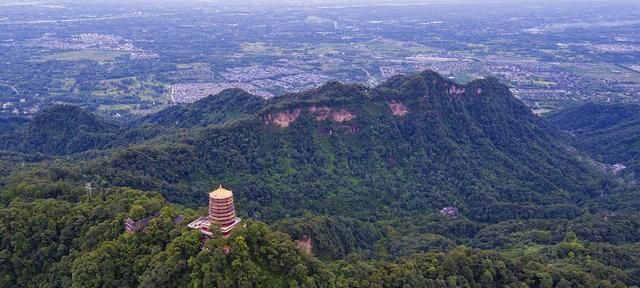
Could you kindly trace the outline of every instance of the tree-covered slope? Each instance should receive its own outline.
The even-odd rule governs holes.
[[[561,129],[569,131],[573,135],[572,142],[575,147],[590,154],[596,160],[609,164],[621,163],[627,167],[623,172],[640,175],[640,106],[631,104],[627,105],[619,104],[610,105],[602,104],[585,104],[550,116],[548,120]]]
[[[85,111],[78,107],[67,105],[56,105],[46,108],[38,113],[30,120],[23,118],[12,118],[0,119],[0,150],[25,153],[41,153],[49,155],[66,155],[84,152],[91,150],[103,150],[126,146],[148,140],[160,136],[176,133],[181,128],[221,124],[255,114],[264,107],[265,101],[262,97],[253,95],[238,89],[227,89],[216,95],[212,95],[195,103],[172,106],[160,112],[147,116],[124,125],[109,122],[101,117]]]
[[[78,107],[69,105],[54,105],[40,111],[31,120],[19,119],[0,123],[0,150],[9,151],[14,153],[41,154],[52,156],[70,155],[91,150],[104,150],[119,147],[127,146],[154,138],[159,135],[170,134],[172,130],[161,126],[143,125],[133,128],[123,127],[116,123],[112,123],[97,115],[88,112]]]
[[[34,117],[23,129],[19,129],[10,134],[5,135],[0,138],[0,145],[4,150],[8,150],[24,152],[39,152],[47,154],[65,154],[93,149],[103,146],[111,140],[112,136],[118,129],[117,125],[109,123],[97,116],[83,110],[75,106],[65,105],[54,105],[38,113]]]
[[[213,98],[158,114],[139,126],[108,128],[105,133],[113,138],[98,151],[84,152],[82,157],[60,157],[8,152],[0,154],[0,178],[0,287],[464,287],[628,287],[640,285],[640,239],[639,188],[598,171],[580,159],[563,134],[510,95],[508,88],[492,78],[459,85],[428,71],[420,74],[395,77],[376,88],[332,82],[316,89],[272,98],[249,110],[243,103],[252,103],[252,96],[235,104],[221,103],[200,109]],[[222,183],[234,192],[237,211],[247,226],[238,228],[231,237],[202,243],[199,234],[186,228],[186,223],[205,213],[206,192]],[[121,221],[126,217],[139,218],[159,213],[143,233],[124,233]],[[438,212],[447,205],[459,208],[459,216],[445,217]],[[298,249],[291,239],[308,241],[312,256]],[[69,126],[82,126],[82,118],[70,118]],[[199,213],[169,202],[200,208]],[[182,213],[185,222],[174,221]],[[91,193],[84,188],[89,182]]]
[[[256,114],[263,106],[265,101],[264,98],[250,94],[240,89],[227,89],[215,95],[211,95],[194,103],[173,106],[154,114],[142,118],[134,123],[134,125],[149,124],[161,125],[167,127],[178,127],[187,128],[197,126],[206,126],[212,124],[219,124],[246,116]]]
[[[561,129],[575,133],[584,133],[596,130],[609,128],[627,121],[640,118],[640,105],[632,104],[605,104],[587,103],[582,105],[557,112],[549,115],[548,120]]]
[[[184,221],[176,221],[182,214],[188,222],[197,216],[193,211],[170,206],[158,195],[126,189],[108,191],[96,191],[92,198],[84,197],[82,201],[69,201],[49,199],[37,199],[30,201],[15,199],[9,204],[0,208],[0,286],[5,287],[256,287],[297,287],[293,283],[315,287],[335,287],[335,278],[322,263],[299,250],[291,239],[285,234],[269,230],[265,224],[252,222],[234,230],[234,235],[229,238],[219,237],[203,244],[200,232],[189,229]],[[121,222],[127,217],[144,217],[155,214],[159,215],[152,220],[144,231],[137,233],[126,233]],[[64,194],[75,194],[79,191],[65,190]]]
[[[96,189],[91,197],[78,189],[65,189],[61,192],[74,201],[50,199],[24,199],[18,197],[0,207],[0,283],[3,287],[483,287],[627,287],[640,284],[637,263],[640,259],[640,246],[584,243],[570,230],[556,244],[534,247],[524,255],[455,246],[439,252],[416,253],[390,261],[365,259],[356,253],[337,261],[321,262],[298,247],[287,234],[274,231],[263,223],[245,219],[246,225],[236,228],[230,238],[218,237],[204,242],[199,232],[187,228],[186,223],[199,215],[194,211],[170,205],[157,194],[127,189]],[[122,222],[126,217],[140,218],[157,214],[143,231],[136,233],[125,233]]]
[[[255,116],[223,125],[191,130],[188,136],[122,150],[96,163],[95,173],[99,173],[114,185],[129,185],[145,189],[160,189],[170,200],[185,203],[200,203],[206,190],[220,181],[234,188],[247,213],[263,219],[276,219],[308,210],[321,214],[342,215],[371,221],[434,212],[445,206],[456,205],[469,218],[488,222],[514,218],[573,217],[578,213],[577,203],[601,194],[604,177],[574,157],[556,135],[556,130],[534,115],[510,94],[507,87],[492,79],[475,81],[466,85],[455,84],[430,71],[372,88],[332,83],[305,93],[273,99]]]
[[[30,121],[26,118],[20,117],[0,117],[0,135],[4,134],[11,133],[21,128],[29,122]]]

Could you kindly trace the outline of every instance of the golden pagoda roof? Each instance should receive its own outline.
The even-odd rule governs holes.
[[[209,193],[209,197],[211,198],[218,199],[224,199],[232,197],[233,195],[232,191],[226,189],[221,186],[223,185],[220,185],[217,189]]]

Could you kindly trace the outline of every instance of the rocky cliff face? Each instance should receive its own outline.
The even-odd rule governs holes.
[[[356,116],[355,112],[350,111],[346,109],[342,109],[338,108],[336,109],[326,106],[312,106],[308,108],[305,108],[304,111],[310,113],[316,121],[322,121],[345,122],[354,119]],[[294,109],[290,109],[282,111],[269,113],[263,117],[265,124],[272,124],[284,128],[288,127],[299,118],[303,110],[302,108],[298,108]]]
[[[323,121],[328,120],[338,122],[343,122],[351,120],[356,117],[355,113],[351,111],[344,109],[334,109],[330,107],[324,106],[313,106],[308,109],[315,117],[316,121]]]
[[[282,128],[286,128],[292,124],[299,117],[302,110],[300,108],[296,109],[283,111],[267,114],[264,118],[265,124],[273,124],[278,126]]]
[[[387,104],[391,110],[392,114],[395,116],[403,116],[410,112],[409,111],[408,107],[404,104],[398,101],[392,100],[394,101],[388,101]]]

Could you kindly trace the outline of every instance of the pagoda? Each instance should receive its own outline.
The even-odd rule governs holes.
[[[208,208],[209,215],[201,217],[194,221],[188,224],[188,227],[194,229],[199,229],[201,233],[207,236],[213,236],[212,224],[216,224],[220,226],[220,231],[224,237],[228,237],[234,227],[240,223],[241,219],[236,216],[233,195],[232,191],[225,189],[220,185],[217,189],[209,193],[209,210]]]

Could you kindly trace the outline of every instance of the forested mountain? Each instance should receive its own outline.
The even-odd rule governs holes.
[[[4,286],[18,286],[131,287],[253,287],[427,287],[623,287],[640,285],[640,213],[639,188],[598,170],[567,142],[568,137],[546,120],[534,115],[510,93],[508,88],[491,77],[459,85],[429,70],[415,75],[393,77],[376,88],[332,82],[315,89],[262,100],[239,90],[228,90],[195,103],[174,107],[125,126],[115,126],[75,108],[61,107],[68,122],[55,135],[74,135],[62,144],[42,131],[56,148],[49,150],[44,142],[40,149],[55,156],[37,157],[8,142],[0,160],[17,163],[0,171],[1,233],[0,272]],[[229,238],[207,242],[202,250],[198,234],[188,230],[185,223],[175,221],[177,215],[185,215],[186,222],[200,214],[182,206],[198,208],[206,206],[206,192],[221,183],[233,190],[238,212],[249,224]],[[138,218],[160,213],[145,233],[127,234],[121,229],[124,217]],[[86,141],[74,136],[90,130],[97,139],[110,138],[105,144],[70,150]],[[292,240],[311,239],[313,256],[298,250]],[[19,132],[37,135],[35,119]],[[458,213],[446,216],[439,212],[444,207],[454,207]],[[230,255],[222,252],[225,245],[232,248]],[[84,152],[70,157],[67,151]]]
[[[462,86],[446,80],[431,71],[400,79],[394,79],[377,88],[331,83],[314,90],[270,100],[265,108],[253,116],[229,123],[191,130],[182,136],[122,150],[89,165],[89,169],[114,185],[125,185],[143,189],[159,189],[171,201],[188,204],[201,203],[205,191],[219,182],[234,186],[247,212],[261,219],[277,219],[309,210],[315,213],[347,216],[369,221],[428,214],[450,205],[458,206],[467,217],[485,222],[542,217],[574,217],[578,212],[578,203],[599,195],[607,184],[606,178],[568,152],[569,147],[556,139],[557,131],[512,97],[506,87],[493,80],[479,80]]]
[[[10,133],[0,138],[0,145],[6,149],[24,152],[39,152],[49,154],[61,154],[78,152],[101,147],[111,140],[112,136],[118,128],[115,124],[109,123],[99,117],[85,111],[77,107],[68,105],[54,105],[36,114],[32,120],[25,126]]]
[[[109,122],[101,117],[85,111],[78,107],[69,105],[54,105],[39,112],[30,120],[20,118],[14,119],[9,119],[0,131],[0,149],[10,151],[24,153],[41,153],[47,155],[68,155],[93,150],[101,150],[129,145],[151,139],[161,134],[171,133],[165,127],[144,125],[133,128],[123,127],[116,123]]]
[[[640,175],[640,105],[628,104],[613,104],[609,105],[589,103],[549,116],[549,120],[558,127],[570,132],[573,136],[572,142],[578,148],[589,153],[596,160],[609,164],[624,164],[627,168],[622,172],[635,175]]]
[[[1,119],[3,123],[0,127],[0,149],[19,152],[32,153],[36,152],[51,155],[73,154],[93,150],[102,150],[117,147],[127,146],[153,138],[160,135],[165,136],[174,132],[173,128],[189,128],[197,126],[205,126],[213,124],[220,124],[257,113],[263,106],[265,102],[263,98],[250,94],[238,89],[227,89],[216,95],[212,95],[195,103],[172,106],[162,111],[139,119],[128,125],[123,125],[116,123],[111,123],[99,116],[90,113],[75,106],[65,105],[54,105],[36,114],[32,120],[16,117]]]
[[[547,117],[554,125],[561,129],[575,133],[583,133],[601,129],[606,129],[630,120],[637,120],[640,116],[640,105],[632,104],[603,104],[587,103],[576,107],[560,111]]]
[[[227,89],[215,95],[211,95],[194,103],[173,106],[154,114],[145,117],[135,122],[136,126],[146,123],[158,124],[163,126],[187,128],[197,126],[206,126],[212,124],[219,124],[246,116],[253,115],[263,108],[265,102],[264,98],[250,94],[240,89]]]
[[[2,125],[0,125],[0,135],[7,133],[11,133],[27,124],[30,121],[26,118],[20,117],[2,117],[4,118],[0,118],[0,123],[2,123]]]

